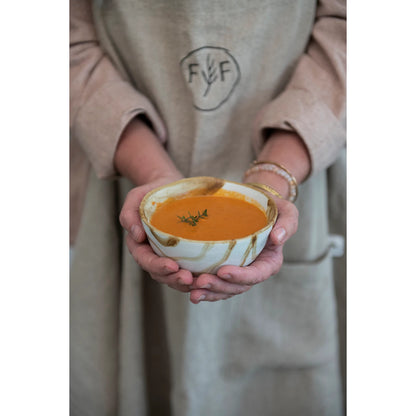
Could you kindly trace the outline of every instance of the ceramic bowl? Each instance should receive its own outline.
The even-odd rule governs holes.
[[[195,274],[208,273],[215,273],[222,265],[230,265],[245,266],[253,262],[264,247],[278,214],[274,201],[265,193],[252,186],[211,177],[193,177],[177,181],[155,189],[146,194],[140,205],[140,216],[150,244],[157,255],[174,259],[180,267],[189,270]],[[180,198],[189,193],[193,195],[220,195],[230,191],[240,194],[247,201],[255,204],[265,212],[268,221],[265,227],[246,237],[231,240],[211,241],[202,241],[192,240],[168,234],[157,229],[151,223],[152,216],[158,205],[170,198]]]

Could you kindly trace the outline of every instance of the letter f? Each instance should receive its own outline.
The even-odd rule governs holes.
[[[200,65],[197,63],[190,63],[189,65],[188,63],[188,68],[189,74],[188,83],[191,83],[192,81],[192,76],[198,74],[198,72],[193,71],[193,67],[196,67]]]

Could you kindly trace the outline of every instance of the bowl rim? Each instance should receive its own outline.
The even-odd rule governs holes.
[[[279,214],[279,211],[272,197],[267,194],[266,191],[260,189],[252,185],[238,182],[210,176],[198,176],[192,177],[185,178],[154,188],[145,195],[142,200],[139,207],[139,214],[142,222],[143,222],[151,229],[155,229],[164,236],[186,242],[205,244],[228,244],[234,241],[244,240],[260,234],[271,226],[273,228]],[[144,206],[147,200],[155,193],[167,187],[183,182],[187,182],[193,180],[197,180],[199,179],[205,179],[221,181],[225,183],[228,183],[249,188],[257,192],[262,194],[267,198],[268,202],[272,204],[274,208],[274,213],[272,219],[262,228],[246,236],[234,239],[220,240],[200,240],[190,239],[170,234],[157,228],[147,220],[144,214]]]

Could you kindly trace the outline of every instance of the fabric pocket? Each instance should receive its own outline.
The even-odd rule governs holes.
[[[299,368],[319,365],[334,359],[337,353],[337,335],[336,310],[332,274],[332,263],[329,249],[320,258],[311,262],[296,262],[284,263],[279,273],[261,284],[254,287],[242,297],[232,310],[234,325],[229,334],[229,358],[235,368],[246,371],[251,367],[278,367]]]

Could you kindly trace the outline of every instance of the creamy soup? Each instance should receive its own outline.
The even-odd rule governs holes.
[[[227,240],[245,237],[267,226],[267,219],[265,213],[257,206],[240,198],[210,195],[204,196],[195,196],[168,200],[157,207],[151,219],[151,223],[160,230],[175,236],[189,239],[206,241]]]

